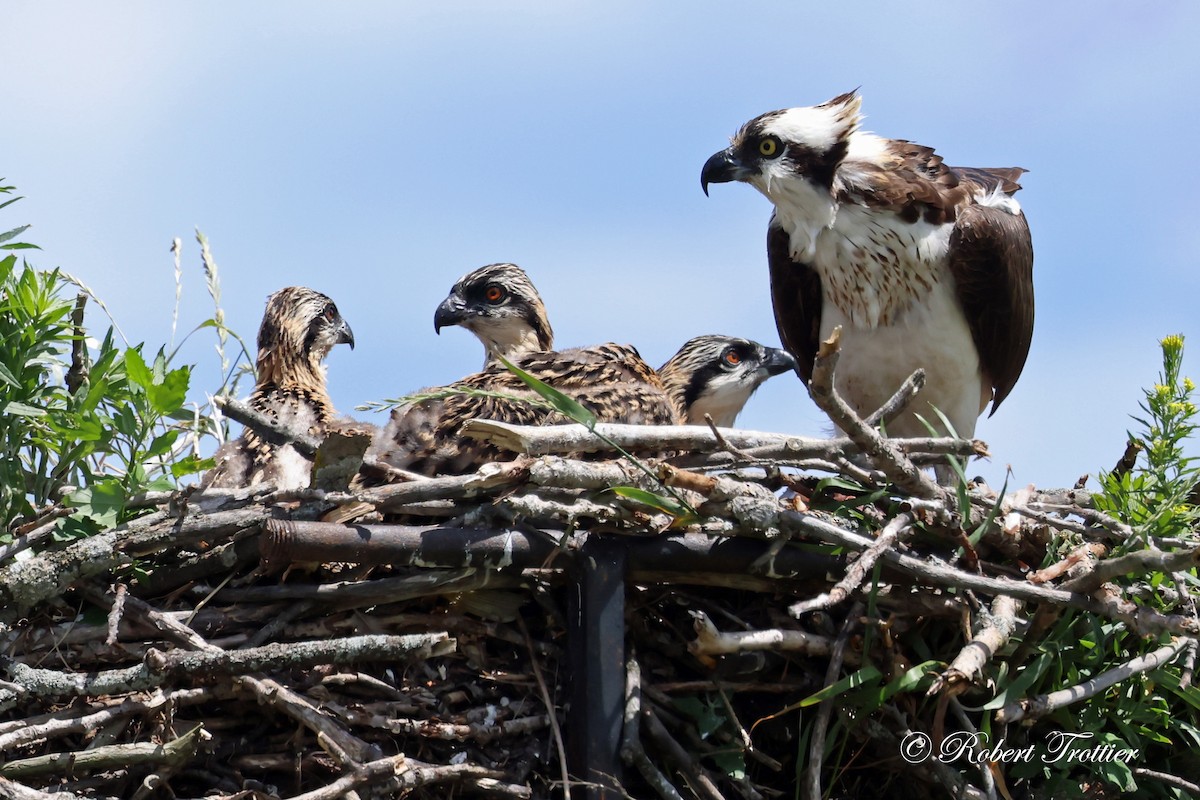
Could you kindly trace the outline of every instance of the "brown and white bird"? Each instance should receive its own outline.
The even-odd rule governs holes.
[[[325,295],[304,287],[288,287],[275,292],[268,299],[257,339],[256,385],[248,401],[250,407],[289,428],[319,436],[333,419],[334,407],[327,392],[324,359],[335,345],[344,343],[354,347],[354,335],[332,300]],[[247,427],[239,438],[223,445],[216,455],[216,464],[201,483],[204,487],[235,488],[268,481],[280,489],[301,488],[309,485],[312,461],[289,444],[277,445],[266,440],[252,428]]]
[[[376,460],[400,469],[425,474],[458,474],[471,471],[488,461],[509,460],[517,455],[460,434],[463,424],[474,417],[525,425],[567,424],[570,420],[540,403],[540,398],[503,365],[496,364],[444,387],[422,390],[418,395],[433,395],[393,411],[387,426],[379,433],[371,453]],[[528,353],[514,359],[517,366],[584,405],[602,422],[638,424],[672,424],[680,421],[683,413],[668,394],[660,378],[632,346],[609,343],[590,347]]]
[[[1015,197],[1022,168],[949,168],[931,148],[860,131],[860,96],[853,91],[816,106],[773,111],[750,120],[738,131],[729,147],[713,155],[702,168],[701,185],[737,180],[754,186],[775,204],[767,239],[774,313],[783,344],[797,358],[802,379],[809,382],[818,343],[841,325],[841,355],[835,380],[840,394],[863,415],[876,410],[917,367],[926,370],[926,386],[911,408],[888,426],[889,435],[927,435],[918,415],[944,431],[934,408],[941,411],[959,436],[972,436],[978,417],[991,401],[993,412],[1010,393],[1024,366],[1034,325],[1033,250],[1027,222]]]
[[[497,355],[510,360],[531,352],[552,350],[554,336],[541,297],[523,269],[513,263],[495,263],[478,268],[460,278],[436,310],[434,320],[435,333],[448,326],[461,326],[475,334],[485,347],[484,367],[497,362]]]
[[[702,335],[689,340],[658,371],[670,395],[684,410],[684,423],[704,425],[708,414],[717,426],[731,427],[753,393],[770,377],[796,369],[797,364],[792,355],[782,349],[766,347],[752,340],[719,335]]]
[[[459,325],[475,333],[485,347],[485,367],[495,363],[497,354],[511,361],[533,352],[552,350],[554,339],[545,304],[526,272],[514,263],[495,263],[477,269],[459,279],[434,313],[435,332],[449,325]],[[750,396],[766,378],[796,367],[791,354],[747,340],[715,335],[697,337],[686,343],[658,372],[673,400],[684,409],[683,422],[704,424],[704,414],[711,414],[717,425],[730,427]]]

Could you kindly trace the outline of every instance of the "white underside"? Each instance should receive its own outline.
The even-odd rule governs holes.
[[[768,196],[775,202],[779,220],[790,233],[793,259],[812,265],[821,274],[823,297],[820,337],[825,340],[836,326],[842,326],[841,351],[835,382],[840,394],[864,416],[874,411],[919,367],[926,371],[926,385],[908,411],[889,425],[888,433],[901,436],[926,436],[929,432],[917,415],[947,433],[934,408],[941,410],[959,436],[973,436],[977,418],[990,399],[990,387],[985,387],[972,335],[956,296],[956,287],[946,261],[952,224],[907,223],[890,212],[854,205],[836,205],[829,196],[803,181],[776,182]]]
[[[927,374],[925,386],[907,412],[888,425],[888,434],[899,436],[926,436],[929,432],[916,416],[923,417],[940,431],[948,434],[933,407],[945,414],[958,436],[973,436],[977,418],[989,398],[980,375],[979,360],[966,321],[956,300],[944,284],[939,284],[923,304],[915,306],[896,323],[873,328],[857,326],[833,304],[826,302],[822,316],[821,337],[826,339],[836,326],[842,326],[840,359],[837,366],[835,385],[841,395],[864,416],[881,406],[917,368],[923,368]]]

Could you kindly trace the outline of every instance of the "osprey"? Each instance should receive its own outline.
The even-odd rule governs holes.
[[[344,343],[354,347],[353,332],[329,297],[306,287],[288,287],[275,292],[268,299],[257,339],[256,384],[247,404],[286,426],[322,435],[333,418],[334,409],[326,389],[325,367],[323,361],[334,345]],[[239,488],[261,482],[272,482],[279,489],[303,488],[309,485],[312,461],[289,444],[276,445],[265,440],[253,429],[247,428],[239,438],[223,445],[215,456],[216,464],[202,480],[202,487]]]
[[[498,363],[497,355],[513,362],[530,353],[553,350],[554,336],[544,303],[525,271],[513,263],[493,263],[477,269],[459,279],[434,313],[435,332],[446,326],[459,325],[473,332],[485,347],[485,369]],[[718,426],[731,426],[753,392],[769,377],[797,368],[794,358],[783,350],[768,348],[750,340],[708,334],[688,341],[658,372],[672,401],[682,409],[682,422],[702,424],[707,413]]]
[[[421,390],[415,402],[394,410],[387,425],[379,434],[372,448],[376,460],[394,467],[429,475],[469,473],[488,461],[513,459],[517,455],[460,434],[465,422],[476,417],[524,425],[568,424],[569,420],[551,409],[514,373],[498,363],[444,387]],[[658,374],[641,358],[634,346],[610,343],[588,347],[529,353],[514,360],[517,366],[587,407],[600,421],[636,424],[673,424],[679,422],[683,413],[668,394]]]
[[[784,350],[767,347],[751,340],[719,335],[703,335],[689,340],[658,371],[669,394],[684,411],[684,422],[691,424],[705,424],[706,414],[720,427],[731,427],[747,401],[757,388],[770,377],[796,369],[797,364],[794,358]]]
[[[541,297],[523,269],[513,263],[495,263],[478,268],[459,279],[435,312],[434,325],[436,334],[444,327],[455,325],[468,329],[480,339],[485,349],[485,368],[501,356],[510,361],[526,353],[552,350],[554,335]]]
[[[819,341],[841,325],[841,355],[835,380],[838,391],[862,415],[876,410],[917,367],[926,370],[926,386],[917,403],[887,427],[891,435],[920,436],[929,433],[917,415],[943,431],[936,408],[959,436],[972,436],[977,418],[991,401],[993,412],[1010,393],[1024,366],[1033,329],[1032,243],[1025,218],[1014,196],[1022,170],[947,167],[931,148],[860,131],[860,96],[850,91],[818,106],[772,111],[745,123],[727,148],[713,155],[702,168],[701,185],[737,180],[751,184],[775,204],[766,236],[773,306],[782,343],[798,359],[800,377],[808,384]]]

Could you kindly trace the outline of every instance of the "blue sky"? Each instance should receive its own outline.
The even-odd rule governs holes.
[[[32,264],[66,269],[96,289],[131,340],[157,346],[169,340],[175,283],[169,242],[178,235],[185,242],[181,334],[211,314],[193,230],[206,233],[221,271],[226,321],[252,343],[267,294],[285,285],[306,284],[333,296],[357,335],[358,349],[330,355],[330,392],[342,412],[362,403],[453,380],[478,367],[481,348],[465,330],[432,331],[433,310],[456,278],[476,266],[505,259],[523,265],[541,290],[562,347],[609,340],[633,342],[655,365],[699,333],[728,333],[777,344],[768,293],[764,239],[769,203],[747,186],[717,186],[707,199],[698,186],[700,167],[744,121],[768,109],[816,103],[861,86],[867,130],[936,147],[950,164],[1027,167],[1020,198],[1033,228],[1038,316],[1030,359],[1011,397],[978,431],[995,456],[969,469],[997,483],[1010,463],[1019,484],[1061,485],[1116,462],[1141,394],[1159,370],[1157,339],[1172,332],[1190,337],[1185,371],[1198,378],[1197,161],[1191,152],[1198,123],[1200,6],[1193,4],[977,3],[809,4],[609,3],[234,3],[6,4],[0,173],[27,198],[0,213],[0,230],[31,222]],[[813,435],[829,429],[798,381],[782,377],[765,384],[739,420],[744,427]],[[218,382],[210,330],[190,339],[182,357],[197,364],[196,397]]]

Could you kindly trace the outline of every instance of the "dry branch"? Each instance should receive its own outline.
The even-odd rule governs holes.
[[[1037,719],[1065,706],[1091,697],[1133,676],[1162,666],[1170,662],[1187,646],[1191,640],[1180,638],[1150,653],[1131,660],[1119,667],[1105,672],[1081,684],[1046,694],[1009,703],[999,710],[996,715],[997,723],[1011,723],[1026,719]]]
[[[43,775],[57,776],[85,771],[132,767],[147,764],[157,766],[177,766],[187,762],[193,757],[206,734],[201,726],[197,726],[171,742],[161,745],[147,743],[114,745],[83,751],[51,754],[34,758],[11,761],[0,766],[0,775],[10,778],[25,779]]]

